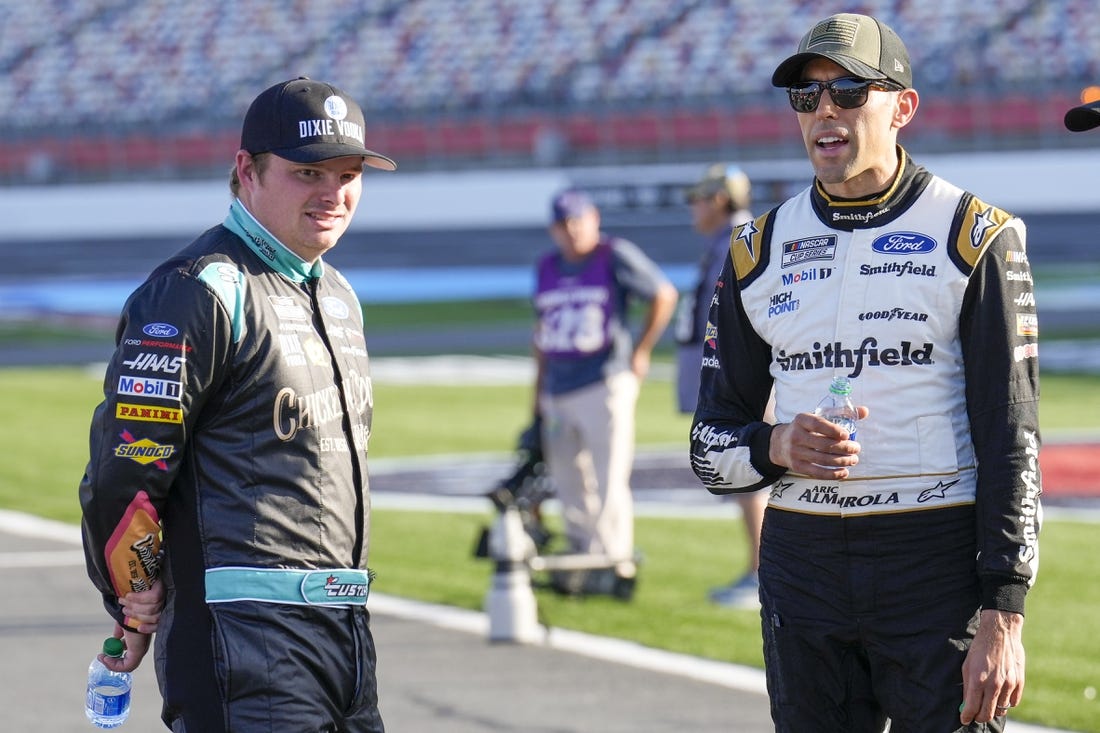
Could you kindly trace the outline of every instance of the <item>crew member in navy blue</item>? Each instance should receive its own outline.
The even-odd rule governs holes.
[[[384,731],[377,698],[375,649],[367,612],[370,502],[366,464],[373,398],[361,307],[348,281],[322,259],[348,228],[361,196],[364,166],[393,171],[394,161],[366,148],[364,112],[345,91],[305,77],[277,84],[260,93],[247,112],[230,180],[233,198],[226,218],[154,270],[126,302],[117,329],[117,349],[107,368],[103,400],[92,416],[89,462],[79,491],[88,571],[128,648],[124,659],[107,664],[122,671],[136,668],[149,647],[149,619],[155,620],[156,668],[166,725],[178,733],[329,731],[376,733]],[[163,598],[160,614],[129,614],[126,598]]]

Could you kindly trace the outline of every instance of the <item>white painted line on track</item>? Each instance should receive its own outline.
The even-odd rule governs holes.
[[[73,566],[84,567],[85,563],[85,557],[82,550],[67,550],[65,551],[42,551],[4,552],[0,553],[0,569],[17,569]]]
[[[18,536],[31,537],[78,545],[82,543],[80,530],[78,526],[23,513],[0,509],[0,530]]]
[[[766,694],[764,672],[759,669],[704,659],[646,647],[631,641],[597,636],[575,631],[550,627],[546,631],[543,642],[534,644],[585,656],[614,662],[643,669],[681,676],[761,695]],[[384,594],[371,593],[368,604],[371,612],[425,622],[445,628],[488,637],[489,623],[486,613],[391,597]]]

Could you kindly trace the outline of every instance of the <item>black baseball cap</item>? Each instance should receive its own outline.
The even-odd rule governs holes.
[[[1100,126],[1100,101],[1095,101],[1072,108],[1065,113],[1064,119],[1064,123],[1067,129],[1075,132],[1086,131]]]
[[[772,85],[778,87],[788,87],[800,80],[803,67],[813,58],[823,58],[833,61],[857,77],[876,80],[890,80],[906,88],[912,87],[912,71],[908,52],[900,38],[890,27],[873,17],[859,14],[840,13],[821,20],[801,39],[796,53],[779,64],[772,76]]]
[[[347,93],[327,83],[302,77],[274,85],[262,92],[251,104],[245,116],[242,128],[241,148],[252,154],[269,152],[288,160],[300,163],[313,163],[344,156],[363,156],[365,164],[378,169],[396,170],[396,163],[391,159],[364,147],[365,119],[361,108]]]

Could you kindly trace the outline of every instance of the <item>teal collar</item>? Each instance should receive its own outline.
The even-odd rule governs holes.
[[[232,203],[223,225],[239,237],[263,260],[276,271],[297,283],[301,283],[320,278],[324,275],[323,261],[318,259],[312,266],[290,250],[284,245],[253,217],[237,197]]]

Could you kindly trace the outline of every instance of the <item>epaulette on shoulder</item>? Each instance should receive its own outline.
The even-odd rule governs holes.
[[[222,303],[231,320],[233,343],[239,342],[243,335],[244,325],[244,308],[246,283],[244,275],[233,262],[210,262],[198,274],[198,279],[214,292]]]
[[[1007,224],[1015,219],[1013,215],[981,200],[968,192],[960,200],[951,232],[951,240],[953,244],[953,257],[972,270],[983,255],[995,237]]]

